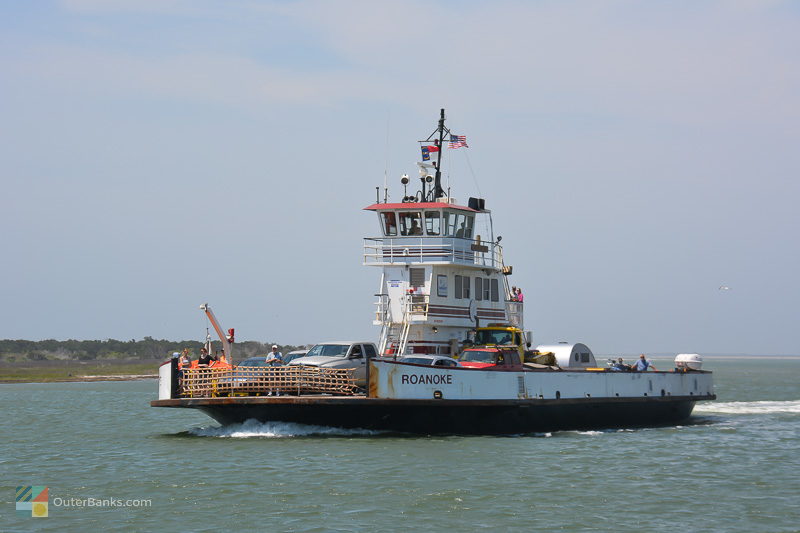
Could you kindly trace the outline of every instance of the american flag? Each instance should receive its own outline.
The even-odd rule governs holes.
[[[453,149],[463,147],[468,147],[466,140],[466,136],[454,135],[451,134],[450,137],[449,148]]]

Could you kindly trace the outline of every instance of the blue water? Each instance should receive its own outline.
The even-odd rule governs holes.
[[[0,531],[85,531],[93,528],[114,531],[406,531],[472,531],[489,528],[510,531],[800,531],[800,359],[707,359],[706,367],[714,371],[718,401],[699,405],[690,424],[676,427],[598,432],[564,432],[508,437],[428,437],[281,424],[248,424],[223,428],[198,411],[148,407],[156,395],[156,381],[0,385],[6,416],[2,429]],[[16,516],[15,489],[19,484],[49,487],[48,518]],[[150,500],[149,506],[65,507],[69,500]]]

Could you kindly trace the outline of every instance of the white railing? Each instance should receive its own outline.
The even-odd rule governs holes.
[[[376,307],[375,316],[375,322],[385,324],[390,321],[389,320],[390,311],[389,306],[389,294],[377,294],[378,298],[378,302],[375,302]]]
[[[502,253],[500,245],[477,240],[457,238],[407,237],[364,238],[364,264],[375,265],[402,263],[452,263],[494,268],[500,268],[502,264]]]
[[[403,300],[405,315],[409,320],[413,320],[416,317],[427,318],[428,312],[429,296],[422,294],[408,294]]]
[[[523,328],[524,324],[523,307],[523,302],[514,301],[510,300],[506,300],[505,304],[507,317],[510,324],[519,328]]]

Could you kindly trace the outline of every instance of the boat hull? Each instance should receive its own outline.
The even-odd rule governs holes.
[[[286,422],[347,428],[357,428],[426,434],[514,434],[569,430],[605,429],[672,425],[687,421],[697,401],[715,399],[714,395],[679,397],[609,398],[486,400],[407,400],[332,396],[181,399],[155,400],[151,405],[162,407],[195,408],[201,410],[223,425],[241,423],[251,419],[261,422]]]

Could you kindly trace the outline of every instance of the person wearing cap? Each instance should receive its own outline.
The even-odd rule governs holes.
[[[265,361],[268,365],[273,366],[281,366],[283,363],[282,354],[278,350],[278,346],[273,344],[272,350],[267,356]]]
[[[642,372],[647,371],[650,367],[654,371],[658,371],[653,364],[646,360],[645,354],[640,354],[639,358],[633,366],[632,364],[632,370]]]

